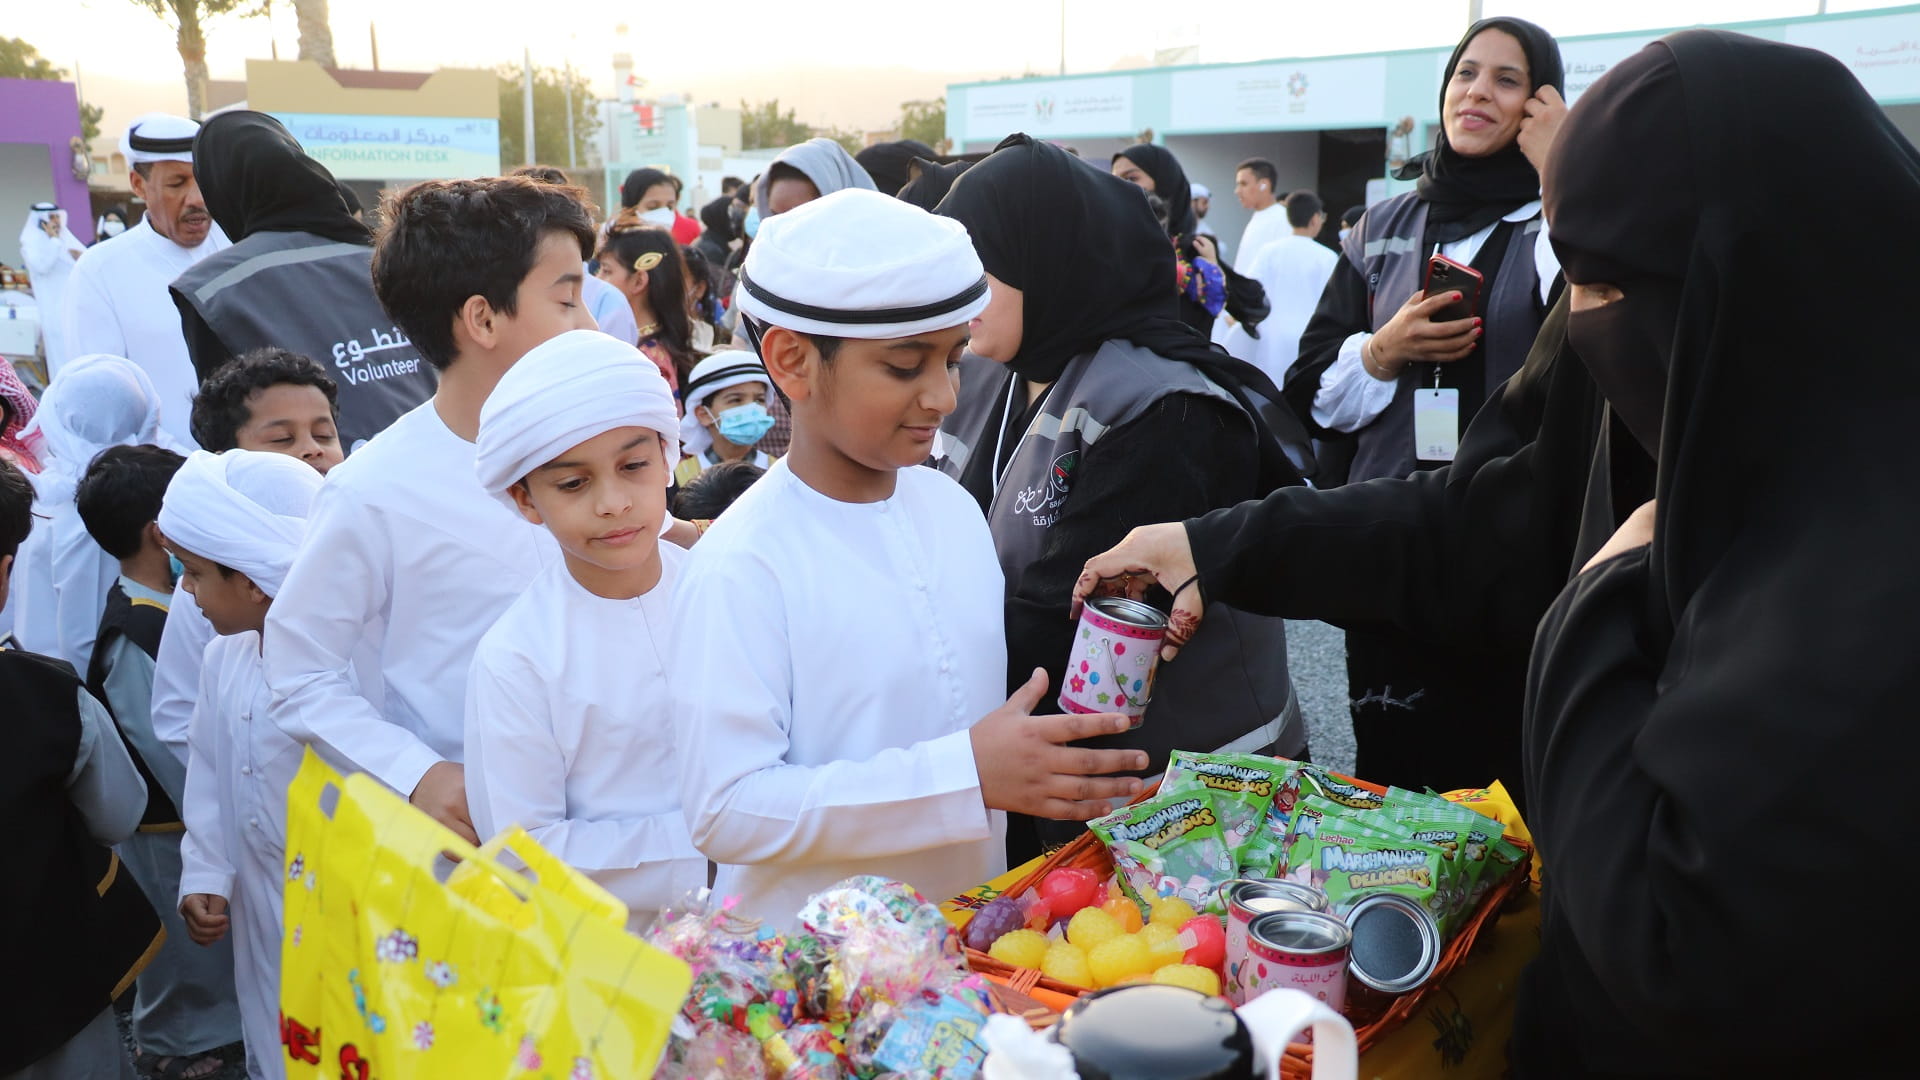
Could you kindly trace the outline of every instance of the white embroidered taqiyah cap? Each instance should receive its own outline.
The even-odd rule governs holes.
[[[763,363],[755,353],[741,350],[727,350],[709,355],[693,368],[682,391],[685,413],[680,422],[680,435],[683,451],[688,454],[700,454],[712,445],[711,435],[695,416],[695,410],[705,399],[731,387],[750,382],[762,382],[772,391],[773,383]]]
[[[642,427],[659,433],[665,441],[664,462],[669,469],[679,460],[678,420],[673,393],[655,365],[633,346],[599,331],[574,329],[536,346],[505,373],[482,406],[477,440],[476,473],[485,490],[512,508],[509,489],[536,469],[591,438],[622,427]]]
[[[120,140],[119,149],[129,165],[145,164],[166,161],[193,162],[193,141],[201,126],[193,120],[164,113],[149,113],[134,120]]]
[[[840,338],[881,339],[905,337],[965,324],[985,310],[989,296],[985,272],[963,225],[874,191],[851,189],[836,192],[763,221],[743,266],[735,301],[740,311],[762,325]]]
[[[191,553],[242,573],[270,597],[277,596],[305,534],[312,506],[322,486],[322,475],[310,465],[289,455],[236,449],[219,454],[196,450],[170,479],[156,523],[168,540]]]

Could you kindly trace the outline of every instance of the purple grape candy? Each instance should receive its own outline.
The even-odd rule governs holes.
[[[1024,928],[1026,923],[1024,906],[1015,897],[1003,896],[991,901],[975,914],[966,927],[964,937],[967,947],[984,953],[1001,937],[1012,931]]]

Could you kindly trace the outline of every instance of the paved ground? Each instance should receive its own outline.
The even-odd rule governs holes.
[[[1286,622],[1290,669],[1308,727],[1313,760],[1335,770],[1352,773],[1355,752],[1347,701],[1344,631],[1319,622],[1290,621]]]

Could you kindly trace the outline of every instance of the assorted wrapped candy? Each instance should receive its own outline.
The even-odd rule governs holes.
[[[702,897],[665,910],[648,935],[649,941],[686,961],[695,970],[694,984],[660,1075],[695,1080],[972,1080],[985,1053],[973,1041],[990,1008],[985,983],[968,973],[959,944],[939,908],[909,886],[883,878],[864,876],[848,879],[812,897],[799,914],[800,931],[782,935],[735,914],[728,903],[712,909]]]

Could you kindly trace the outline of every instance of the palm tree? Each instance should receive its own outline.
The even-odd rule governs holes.
[[[146,9],[175,29],[177,49],[183,62],[190,118],[198,120],[205,111],[205,92],[208,75],[205,38],[202,27],[204,20],[241,10],[243,16],[258,15],[263,8],[250,6],[250,0],[132,0],[135,4]]]
[[[327,68],[335,68],[336,64],[330,27],[327,0],[294,0],[299,37],[298,57],[302,60],[312,60]]]

